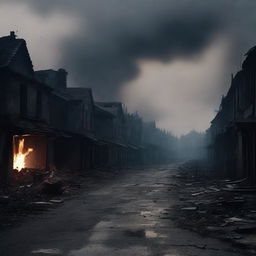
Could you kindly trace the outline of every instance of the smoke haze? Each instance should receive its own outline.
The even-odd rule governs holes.
[[[0,31],[2,35],[8,34],[10,30],[18,30],[18,35],[26,39],[31,53],[33,62],[36,69],[65,67],[68,71],[70,85],[92,87],[96,98],[102,100],[123,100],[130,109],[139,111],[147,119],[155,119],[160,127],[170,130],[179,135],[194,129],[201,131],[207,128],[220,101],[221,95],[225,93],[230,83],[230,72],[236,72],[240,67],[243,54],[256,43],[256,35],[254,31],[256,20],[255,12],[256,8],[256,2],[248,0],[222,0],[216,1],[194,0],[129,0],[124,1],[116,0],[7,0],[1,0],[0,5],[1,22]]]

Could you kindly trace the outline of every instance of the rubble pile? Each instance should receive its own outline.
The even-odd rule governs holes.
[[[78,192],[81,187],[85,189],[100,182],[113,179],[113,177],[121,170],[97,169],[85,172],[75,172],[67,170],[61,171],[50,171],[26,168],[21,171],[13,170],[11,179],[11,183],[6,186],[1,188],[0,195],[0,229],[6,227],[11,226],[17,223],[26,216],[36,214],[58,205]]]
[[[244,180],[238,181],[233,181],[225,179],[217,179],[205,174],[206,170],[200,169],[191,163],[182,166],[178,175],[175,175],[177,182],[176,192],[179,203],[175,206],[175,214],[176,222],[183,227],[197,232],[203,235],[206,235],[232,242],[234,245],[247,248],[256,252],[256,196],[255,189],[244,186]]]
[[[0,192],[0,228],[8,227],[16,223],[23,217],[31,213],[36,214],[47,209],[47,207],[52,206],[63,201],[62,197],[63,197],[69,193],[70,189],[66,182],[68,177],[61,173],[50,172],[45,170],[24,169],[20,171],[13,170],[11,179],[11,183],[4,187]],[[57,200],[52,202],[51,200]]]

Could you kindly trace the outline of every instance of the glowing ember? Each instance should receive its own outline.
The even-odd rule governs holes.
[[[20,139],[22,140],[19,140],[18,148],[18,152],[14,154],[13,165],[13,169],[17,169],[20,172],[24,167],[25,169],[25,161],[27,156],[32,152],[33,152],[33,148],[28,148],[28,150],[27,151],[23,153],[24,149],[24,139]]]

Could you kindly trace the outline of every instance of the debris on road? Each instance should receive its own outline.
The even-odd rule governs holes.
[[[105,169],[99,169],[89,170],[85,172],[73,172],[68,170],[51,172],[44,170],[24,169],[19,172],[14,171],[13,174],[12,183],[0,191],[0,228],[9,227],[20,221],[25,216],[47,210],[50,207],[56,206],[64,202],[64,199],[73,195],[82,187],[82,184],[86,184],[85,188],[93,184],[102,182],[103,181],[111,180],[121,170],[117,169],[109,171],[106,167]]]
[[[234,245],[245,247],[251,250],[256,250],[256,196],[254,192],[255,188],[242,187],[244,180],[237,181],[223,180],[217,178],[210,175],[205,171],[199,172],[197,167],[196,172],[193,169],[193,161],[181,166],[179,174],[174,177],[177,181],[176,192],[180,202],[176,205],[175,212],[175,218],[178,225],[185,228],[195,231],[202,234],[229,241]]]

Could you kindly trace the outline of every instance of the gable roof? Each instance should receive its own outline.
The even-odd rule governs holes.
[[[14,39],[10,36],[5,36],[7,37],[1,37],[0,40],[0,67],[4,67],[9,66],[9,65],[15,56],[22,44],[23,44],[26,42],[22,39]]]
[[[33,78],[34,74],[33,65],[27,48],[26,41],[23,39],[16,39],[16,36],[14,32],[11,32],[9,36],[0,37],[0,68],[6,68],[10,69],[10,70],[23,75],[27,77]]]
[[[16,35],[11,33],[9,36],[0,37],[0,67],[8,67],[12,61],[15,57],[19,49],[23,46],[27,47],[26,46],[26,43],[24,39],[16,39]]]

